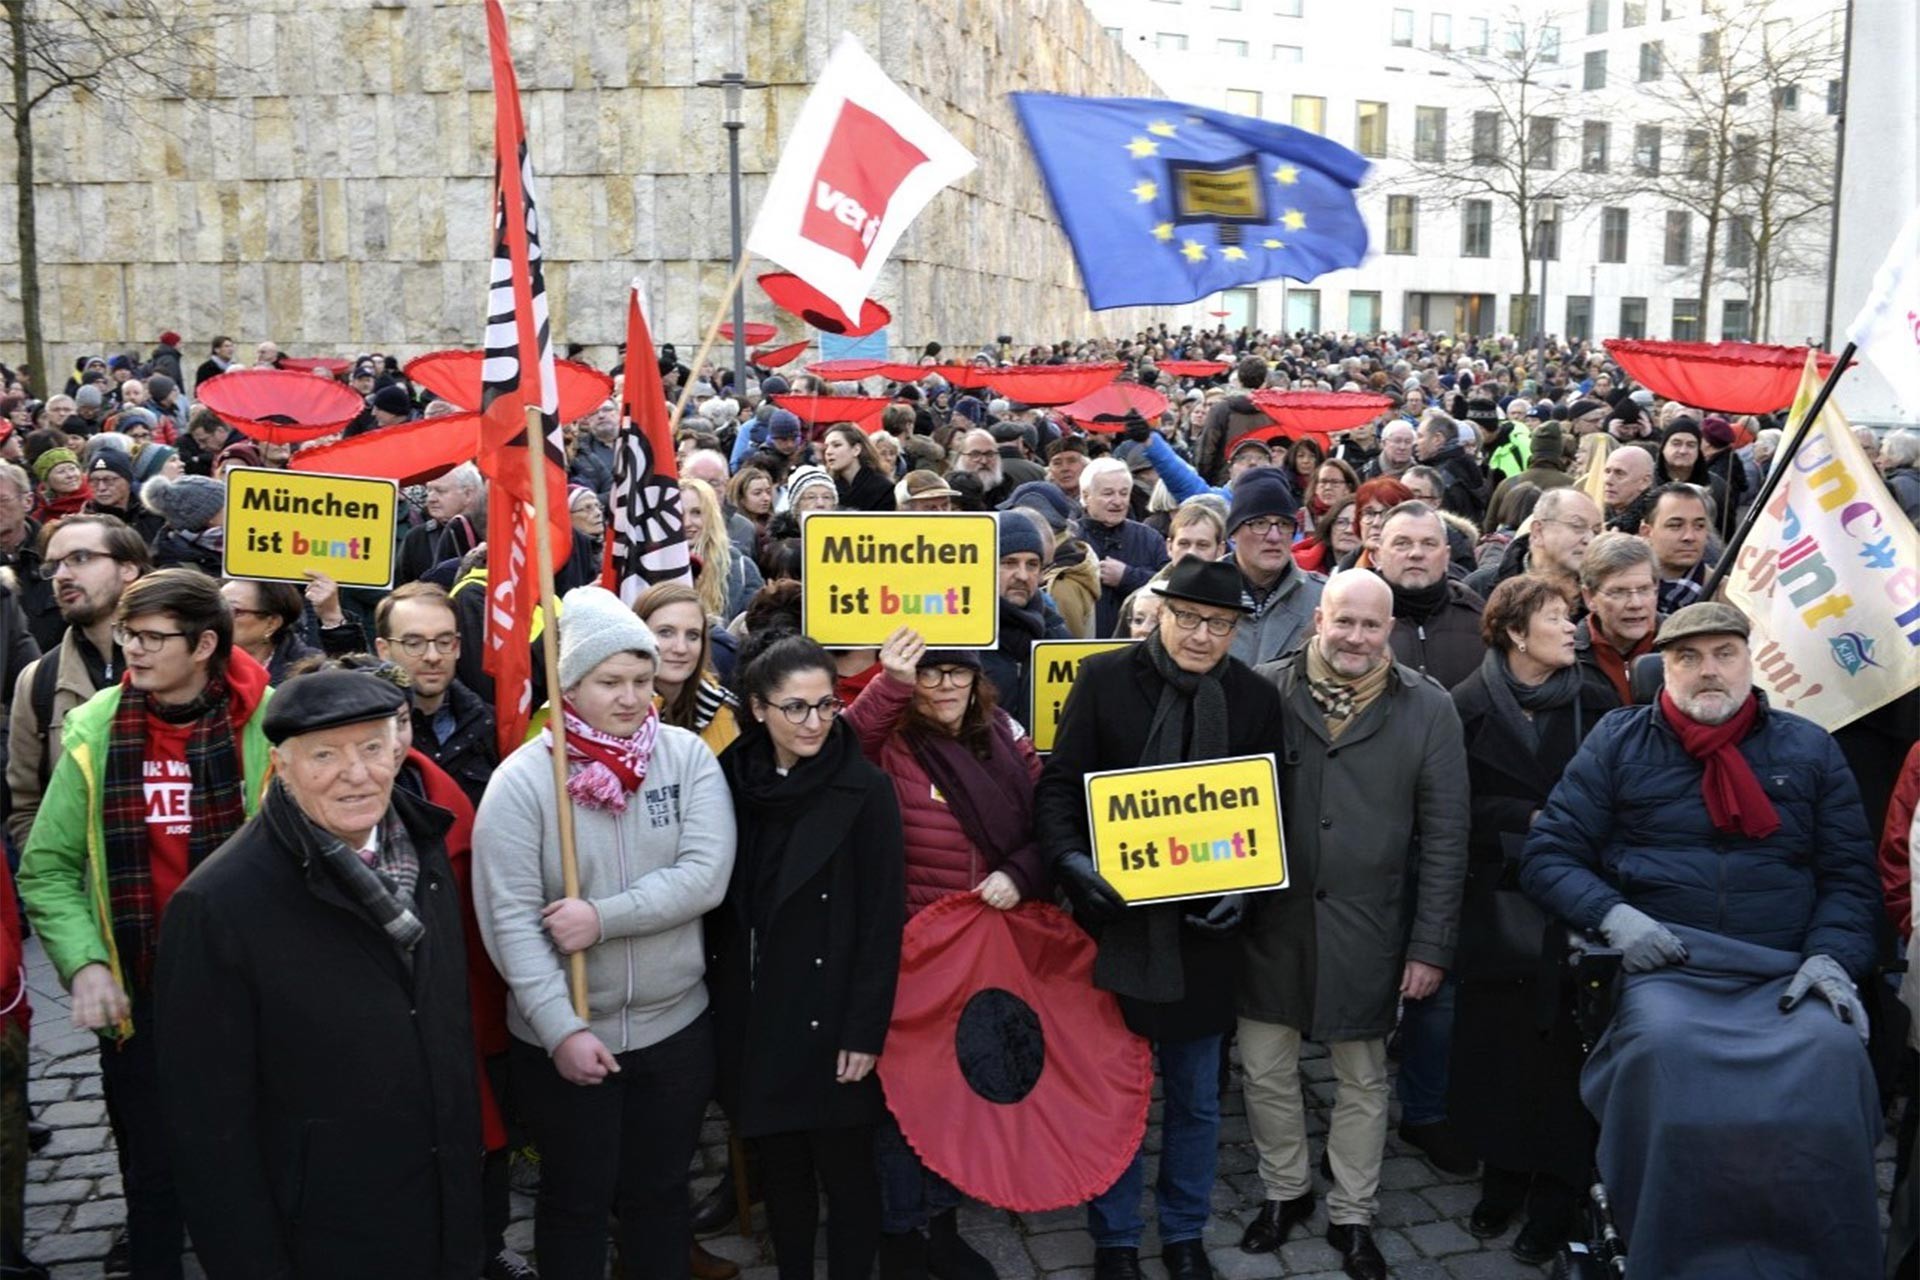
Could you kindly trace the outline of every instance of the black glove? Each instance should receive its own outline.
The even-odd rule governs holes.
[[[1125,912],[1128,904],[1098,872],[1089,856],[1082,852],[1069,852],[1058,858],[1053,867],[1055,880],[1067,895],[1075,916],[1085,927],[1094,928],[1109,922]]]
[[[1224,936],[1235,932],[1242,923],[1245,913],[1245,894],[1234,893],[1220,897],[1205,914],[1194,911],[1185,912],[1182,923],[1198,932],[1216,936]]]
[[[1147,443],[1153,434],[1150,422],[1136,411],[1130,411],[1127,415],[1122,433],[1127,440],[1143,444]]]

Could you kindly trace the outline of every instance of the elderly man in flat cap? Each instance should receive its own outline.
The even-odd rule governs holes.
[[[193,1242],[210,1280],[349,1276],[417,1280],[469,1280],[480,1273],[482,1140],[459,898],[443,843],[451,815],[394,787],[399,689],[364,672],[324,671],[295,677],[278,691],[264,718],[275,773],[258,813],[179,888],[163,923],[158,962],[159,1072],[178,1190]]]

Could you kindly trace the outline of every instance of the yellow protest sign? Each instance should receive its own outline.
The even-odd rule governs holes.
[[[1131,904],[1283,888],[1288,882],[1275,759],[1270,753],[1187,764],[1126,769],[1087,774],[1085,781],[1094,862],[1100,874]]]
[[[388,587],[393,578],[398,488],[393,480],[258,468],[233,468],[226,475],[224,573],[233,577],[304,582],[306,571],[322,572],[343,586]]]
[[[803,580],[802,623],[806,635],[829,647],[878,646],[902,624],[916,629],[931,647],[989,648],[998,642],[998,525],[992,513],[813,512],[802,517]]]
[[[1052,750],[1062,709],[1084,658],[1137,643],[1131,640],[1103,640],[1087,641],[1064,639],[1033,641],[1029,668],[1031,696],[1027,725],[1035,750],[1044,754]]]

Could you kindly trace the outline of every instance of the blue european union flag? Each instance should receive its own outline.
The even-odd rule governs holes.
[[[1090,98],[1016,92],[1011,97],[1079,266],[1092,309],[1190,302],[1226,288],[1283,276],[1302,281],[1364,261],[1368,236],[1354,195],[1369,166],[1357,153],[1302,129],[1191,105],[1150,99]]]

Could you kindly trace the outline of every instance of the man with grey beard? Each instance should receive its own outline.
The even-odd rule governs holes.
[[[1010,496],[1015,484],[1005,470],[997,441],[989,430],[976,428],[968,431],[960,439],[956,469],[976,475],[983,489],[985,505],[992,510]]]

